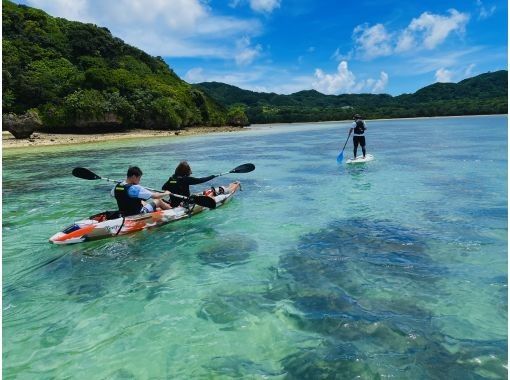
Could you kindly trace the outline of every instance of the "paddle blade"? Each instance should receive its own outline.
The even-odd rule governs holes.
[[[342,162],[343,158],[343,150],[342,153],[341,151],[337,157],[337,162],[340,163]]]
[[[245,163],[247,164],[243,164],[231,170],[229,173],[247,173],[252,171],[255,170],[255,165],[251,163]]]
[[[97,175],[88,169],[81,167],[77,167],[73,169],[72,174],[74,176],[83,179],[90,180],[94,180],[101,179],[101,177]]]
[[[210,209],[215,209],[216,207],[216,203],[214,199],[208,196],[195,195],[190,197],[191,201],[196,204]]]

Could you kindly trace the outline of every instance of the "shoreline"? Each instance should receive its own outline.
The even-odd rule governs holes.
[[[388,118],[366,119],[362,119],[370,122],[377,121],[403,120],[414,120],[442,118],[461,118],[472,117],[497,116],[508,115],[508,113],[502,113],[500,114],[487,114],[465,115],[441,116],[419,116],[415,117],[393,118]],[[323,121],[301,122],[285,122],[287,123],[279,122],[281,123],[250,124],[249,127],[260,127],[272,125],[272,126],[285,125],[301,124],[334,123],[352,123],[352,119],[347,119],[343,120],[333,120]]]
[[[100,142],[140,138],[138,139],[160,137],[178,137],[200,135],[215,133],[240,131],[244,128],[227,126],[220,127],[193,127],[177,131],[149,130],[137,129],[121,132],[90,134],[64,134],[40,132],[35,132],[32,139],[15,139],[11,133],[6,131],[2,131],[2,150],[10,150],[20,148],[34,148],[48,146],[61,146]]]
[[[180,137],[204,135],[214,133],[235,132],[239,131],[256,130],[286,125],[309,124],[313,124],[322,123],[326,124],[343,123],[348,123],[353,122],[350,120],[338,120],[334,121],[308,122],[281,123],[253,124],[247,127],[234,127],[230,126],[212,127],[192,127],[181,130],[154,130],[136,129],[120,132],[89,134],[64,134],[40,132],[35,132],[32,139],[15,139],[11,133],[6,131],[2,131],[2,150],[15,151],[22,148],[31,149],[42,147],[59,146],[71,146],[81,144],[132,139],[154,138],[161,137]],[[413,119],[448,118],[474,117],[485,116],[499,116],[508,114],[494,114],[490,115],[466,115],[425,117],[386,119],[369,119],[369,121],[379,121]]]

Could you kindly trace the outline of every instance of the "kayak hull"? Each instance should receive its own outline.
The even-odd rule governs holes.
[[[98,214],[90,218],[78,221],[50,237],[49,242],[55,244],[74,244],[89,241],[124,235],[163,225],[193,216],[208,209],[197,204],[186,207],[181,206],[166,210],[159,210],[152,213],[142,214],[125,217],[119,217],[112,219],[106,220],[106,213]],[[217,207],[229,202],[240,188],[240,182],[231,182],[228,186],[223,186],[224,193],[211,197],[215,199]]]

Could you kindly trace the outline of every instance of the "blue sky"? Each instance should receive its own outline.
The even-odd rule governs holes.
[[[327,94],[354,93],[387,93],[393,95],[413,92],[435,82],[457,82],[467,77],[508,68],[508,9],[506,0],[450,0],[434,1],[359,0],[355,1],[272,0],[24,0],[19,2],[42,9],[52,15],[108,27],[114,35],[154,56],[162,56],[180,77],[189,82],[219,81],[250,90],[290,94],[301,90],[314,89]]]

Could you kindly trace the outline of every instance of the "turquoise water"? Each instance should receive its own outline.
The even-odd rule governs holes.
[[[354,167],[336,164],[336,157],[347,136],[347,123],[294,124],[254,127],[247,131],[187,138],[155,139],[44,149],[31,154],[3,151],[3,378],[163,379],[222,378],[316,379],[320,378],[491,379],[507,377],[507,116],[474,117],[376,121],[368,122],[367,151],[375,156],[374,162]],[[227,171],[240,164],[253,161],[257,168],[254,172],[217,178],[212,183],[218,185],[241,179],[244,191],[223,208],[157,229],[123,237],[70,246],[51,246],[46,239],[73,221],[114,206],[108,182],[80,180],[70,175],[73,166],[86,166],[102,176],[123,179],[127,166],[137,164],[144,170],[143,184],[159,188],[181,158],[189,160],[197,176]],[[352,156],[350,142],[343,157]]]

